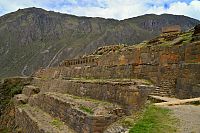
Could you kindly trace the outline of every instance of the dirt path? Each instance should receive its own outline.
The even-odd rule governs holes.
[[[174,116],[180,120],[180,133],[200,133],[200,106],[190,105],[175,105],[173,106],[164,106],[167,108],[171,110],[174,114]]]
[[[49,68],[58,55],[60,54],[65,47],[65,46],[61,48],[54,56],[50,61],[50,62],[47,66],[46,68]]]

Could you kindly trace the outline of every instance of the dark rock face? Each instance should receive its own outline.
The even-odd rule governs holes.
[[[169,25],[180,25],[183,31],[184,31],[193,27],[200,21],[183,16],[167,15],[155,15],[151,14],[125,20],[121,21],[111,19],[95,18],[79,17],[71,15],[45,11],[46,10],[35,8],[29,8],[27,9],[23,9],[0,17],[0,69],[0,77],[14,76],[19,75],[29,75],[39,68],[44,67],[54,66],[64,59],[69,58],[77,57],[86,53],[89,53],[100,46],[123,43],[129,45],[153,38],[159,34],[162,27]]]
[[[194,35],[199,34],[200,34],[200,24],[199,24],[195,26],[194,29]]]
[[[196,25],[194,28],[194,32],[192,36],[192,41],[199,41],[200,39],[200,24]]]

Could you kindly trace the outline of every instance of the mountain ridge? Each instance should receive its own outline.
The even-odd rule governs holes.
[[[125,44],[132,45],[145,40],[148,40],[160,34],[160,31],[163,26],[179,24],[183,31],[190,29],[200,22],[200,21],[184,16],[166,14],[160,15],[149,14],[123,20],[107,19],[96,17],[95,18],[89,17],[79,17],[74,15],[64,14],[52,11],[47,11],[40,8],[26,8],[4,15],[0,17],[0,68],[1,66],[0,77],[23,75],[23,76],[32,74],[33,72],[41,67],[50,67],[56,65],[61,61],[67,58],[75,58],[91,52],[97,48],[102,46],[114,44]]]

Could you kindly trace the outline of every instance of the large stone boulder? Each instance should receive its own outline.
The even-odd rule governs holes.
[[[14,104],[17,105],[25,104],[28,103],[28,97],[26,95],[22,94],[17,94],[19,95],[15,95],[13,99],[14,100]]]
[[[37,94],[40,92],[40,89],[37,87],[29,85],[28,85],[24,87],[22,91],[22,95],[23,94],[29,97],[32,95]]]

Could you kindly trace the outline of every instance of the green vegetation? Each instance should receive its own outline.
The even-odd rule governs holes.
[[[190,103],[197,106],[200,105],[200,101],[194,101],[192,102]]]
[[[135,45],[134,44],[135,48],[141,48],[147,46],[147,42],[143,42]]]
[[[20,94],[22,92],[23,86],[19,85],[13,85],[10,89],[10,96],[12,96],[12,97],[17,94]]]
[[[136,118],[130,117],[125,117],[121,122],[123,126],[128,127],[132,127],[134,125],[135,121]]]
[[[184,45],[190,43],[192,39],[192,32],[188,32],[181,35],[181,36],[183,39],[182,45]]]
[[[3,96],[1,101],[0,99],[0,104],[3,108],[4,107],[10,103],[10,100],[14,95],[19,94],[22,92],[23,86],[19,84],[9,84],[5,86],[2,88],[2,94]]]
[[[172,133],[177,131],[176,126],[176,124],[177,120],[171,116],[171,112],[167,109],[162,108],[151,105],[149,105],[144,112],[142,117],[135,123],[130,123],[128,124],[133,126],[132,127],[129,132],[130,133]]]
[[[171,47],[172,46],[170,42],[166,42],[161,44],[158,46],[165,47]]]
[[[29,105],[27,104],[22,104],[18,105],[20,108],[25,108]],[[36,110],[37,110],[37,108],[33,108]]]
[[[60,128],[63,124],[63,122],[62,122],[58,119],[54,119],[49,123],[55,127]]]
[[[90,114],[94,114],[94,113],[91,108],[81,105],[79,108],[81,110]]]
[[[10,131],[10,129],[6,128],[2,129],[0,129],[0,132],[3,133],[9,133]]]

